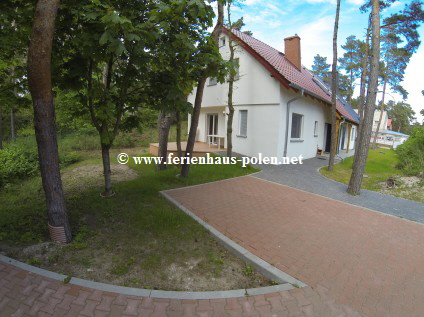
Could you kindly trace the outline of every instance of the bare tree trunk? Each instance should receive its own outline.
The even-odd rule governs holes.
[[[0,104],[0,149],[3,149],[3,140],[2,125],[2,119],[3,121],[2,114],[2,108]]]
[[[377,139],[381,124],[383,116],[384,109],[385,109],[384,105],[385,99],[386,90],[387,82],[387,77],[385,74],[384,79],[383,92],[381,106],[381,110],[379,120],[376,131],[375,132],[372,148],[376,148],[377,144]]]
[[[176,141],[178,157],[182,157],[183,155],[181,143],[181,118],[180,111],[176,111]]]
[[[229,111],[227,121],[227,156],[232,158],[232,146],[233,122],[234,112],[233,99],[233,95],[235,76],[235,72],[234,65],[232,65],[229,76],[228,104]],[[231,12],[231,2],[227,3],[227,8],[228,22],[230,27],[229,38],[229,43],[230,55],[229,62],[232,63],[234,62],[235,49],[233,43],[232,33]]]
[[[51,77],[51,63],[52,41],[54,33],[54,24],[60,0],[38,0],[36,7],[28,55],[28,77],[29,87],[33,102],[35,131],[38,149],[40,168],[43,186],[45,194],[48,213],[48,221],[51,226],[56,227],[57,231],[51,231],[51,237],[57,241],[69,243],[72,238],[63,192],[59,166],[59,160],[55,122],[54,101],[53,99]]]
[[[362,69],[360,87],[360,93],[358,107],[358,112],[360,119],[358,130],[358,135],[360,132],[362,119],[364,115],[364,109],[366,90],[366,81],[368,74],[368,69],[369,49],[369,45],[371,30],[371,14],[369,20],[369,21],[367,29],[365,45],[365,50],[364,55],[362,61]]]
[[[194,147],[197,130],[200,113],[203,96],[204,89],[207,78],[201,78],[198,82],[194,106],[193,111],[191,118],[191,123],[185,153],[185,157],[191,158]],[[182,166],[181,173],[181,177],[188,177],[189,173],[190,165],[185,162]]]
[[[103,144],[102,142],[101,147],[102,153],[103,171],[105,183],[105,190],[102,194],[103,197],[107,197],[115,195],[114,194],[112,187],[111,171],[110,162],[110,155],[109,151],[111,146],[108,144]]]
[[[337,112],[337,99],[338,85],[337,62],[337,40],[339,19],[340,7],[340,0],[338,0],[337,3],[335,22],[334,28],[333,41],[333,52],[332,75],[332,103],[331,120],[332,124],[331,131],[331,145],[329,162],[328,169],[330,171],[332,171],[334,167],[334,163],[337,149],[337,126],[336,128],[337,120],[336,116]]]
[[[203,77],[198,80],[196,93],[195,102],[191,119],[191,124],[185,152],[185,158],[191,159],[194,147],[198,124],[201,107],[203,96],[204,88],[206,83],[207,77]],[[212,33],[212,37],[218,47],[219,43],[219,36],[222,30],[224,22],[224,0],[217,0],[218,8],[218,19],[214,29]],[[182,165],[181,173],[181,177],[188,177],[190,168],[190,165],[185,162]]]
[[[357,154],[353,163],[353,168],[352,173],[348,187],[347,192],[352,195],[358,195],[360,192],[363,176],[369,148],[373,117],[375,109],[375,105],[378,86],[379,60],[380,56],[380,5],[379,0],[372,0],[372,40],[371,61],[371,65],[369,81],[367,92],[367,98],[363,121],[363,124],[356,149]]]
[[[173,117],[170,113],[167,113],[163,110],[161,110],[158,117],[158,132],[159,142],[158,157],[162,157],[163,159],[161,163],[157,165],[157,169],[160,170],[165,170],[166,168],[166,159],[168,155],[168,141],[169,133]]]
[[[11,137],[11,141],[14,142],[16,141],[16,135],[15,118],[15,112],[13,106],[10,113],[10,121]]]

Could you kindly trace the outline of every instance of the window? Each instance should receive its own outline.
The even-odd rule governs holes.
[[[317,137],[318,135],[318,121],[315,121],[314,128],[314,137]]]
[[[292,121],[291,134],[291,138],[298,139],[300,139],[302,136],[302,131],[303,115],[295,113],[292,113]]]
[[[209,77],[209,85],[208,83],[209,86],[213,85],[217,85],[217,78],[215,78],[211,77],[210,79]]]
[[[351,141],[354,141],[355,137],[355,127],[352,127],[351,136]]]
[[[243,137],[247,137],[247,119],[248,111],[246,110],[239,110],[239,132],[238,136]]]
[[[226,38],[225,37],[221,37],[219,41],[219,47],[225,46],[226,42]]]

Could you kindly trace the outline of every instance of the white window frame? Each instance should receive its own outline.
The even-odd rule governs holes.
[[[242,109],[244,110],[239,110],[239,117],[238,132],[237,136],[240,137],[247,138],[248,126],[248,110]],[[243,125],[242,118],[242,113],[243,113],[247,114],[245,116],[246,123],[245,121],[245,131],[242,131],[242,123]],[[246,133],[243,133],[244,132]]]
[[[318,121],[315,121],[314,126],[314,137],[318,137]]]
[[[290,131],[291,141],[295,142],[298,141],[303,141],[303,129],[304,119],[304,115],[299,113],[295,113],[293,112],[291,116],[291,127]],[[293,137],[293,120],[294,116],[299,116],[301,119],[299,130],[299,137]]]
[[[217,85],[218,81],[217,82],[217,78],[211,77],[209,79],[208,86],[210,86]]]
[[[226,38],[227,37],[223,36],[219,38],[219,47],[222,47],[226,45]]]

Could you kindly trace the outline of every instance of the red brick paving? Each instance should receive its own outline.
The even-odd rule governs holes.
[[[201,300],[185,300],[145,298],[100,291],[46,278],[0,262],[0,317],[23,316],[71,316],[170,316],[300,316],[304,317],[379,316],[424,316],[424,226],[366,210],[250,177],[242,177],[231,180],[167,192],[173,197],[205,220],[252,252],[286,272],[305,282],[310,286],[277,293],[240,298]]]
[[[306,316],[336,316],[341,308],[348,317],[357,312],[370,317],[407,316],[424,316],[424,225],[401,219],[266,181],[250,176],[246,176],[224,181],[168,191],[168,194],[201,218],[248,250],[285,272],[311,286],[291,293],[292,299],[286,302],[285,309],[294,314],[300,311]],[[330,305],[335,311],[330,315],[322,315],[316,309],[322,305]],[[309,305],[314,294],[319,296]],[[328,298],[323,303],[322,297]]]

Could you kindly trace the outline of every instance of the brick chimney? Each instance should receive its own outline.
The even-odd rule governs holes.
[[[300,38],[296,33],[294,36],[288,37],[284,39],[285,43],[285,57],[299,70],[301,70],[301,55],[300,42]]]

